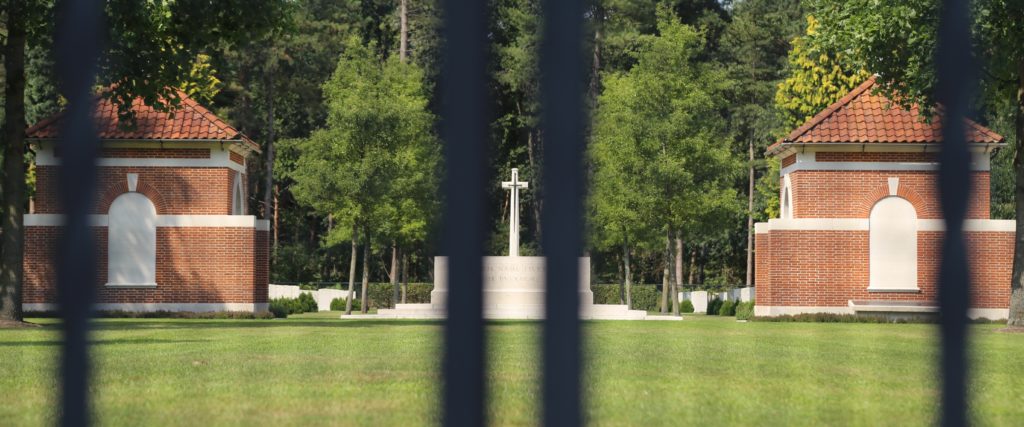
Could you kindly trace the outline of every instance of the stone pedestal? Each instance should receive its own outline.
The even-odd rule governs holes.
[[[484,317],[490,319],[542,319],[544,315],[545,291],[545,257],[528,257],[490,256],[483,259],[483,301]],[[449,291],[448,282],[448,257],[436,257],[434,265],[434,285],[430,304],[398,304],[395,309],[378,309],[380,316],[416,318],[440,318],[445,316]],[[579,283],[574,285],[578,290],[580,302],[580,317],[587,319],[646,319],[646,312],[639,310],[630,310],[624,305],[593,305],[593,294],[590,288],[590,257],[580,257],[579,262]]]

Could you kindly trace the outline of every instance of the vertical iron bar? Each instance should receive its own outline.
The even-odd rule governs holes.
[[[58,175],[59,200],[67,219],[57,250],[57,285],[58,303],[63,316],[63,330],[64,336],[61,369],[61,424],[67,426],[88,426],[90,419],[88,392],[89,371],[88,350],[89,319],[96,284],[95,251],[88,219],[94,200],[96,173],[95,159],[99,145],[92,119],[97,60],[100,53],[100,25],[102,9],[100,0],[67,0],[57,3],[55,32],[56,68],[62,94],[69,100],[58,141],[62,162]]]
[[[581,425],[581,393],[579,297],[580,268],[578,258],[582,252],[582,220],[583,170],[582,155],[584,147],[583,122],[584,79],[583,54],[583,5],[581,0],[545,0],[542,5],[544,23],[540,51],[542,125],[545,137],[543,168],[545,210],[542,214],[542,242],[546,260],[546,292],[543,346],[543,424],[547,426],[571,427]]]
[[[943,145],[940,157],[939,188],[946,227],[940,276],[939,299],[941,318],[942,424],[946,426],[961,426],[967,424],[966,407],[967,364],[965,354],[969,297],[969,277],[966,245],[962,234],[970,187],[969,154],[967,147],[964,119],[968,113],[971,88],[975,75],[973,71],[969,27],[970,13],[967,0],[944,0],[941,14],[936,62],[938,80],[937,97],[944,107],[943,128]]]
[[[485,235],[485,178],[487,135],[486,80],[487,18],[485,1],[444,0],[444,48],[441,77],[442,93],[442,132],[445,142],[446,175],[444,185],[445,194],[443,252],[449,256],[447,317],[445,331],[443,424],[447,426],[482,426],[485,422],[485,336],[482,303],[482,258]]]

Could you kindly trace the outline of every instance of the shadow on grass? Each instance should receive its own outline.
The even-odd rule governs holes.
[[[89,346],[117,345],[132,344],[177,344],[206,342],[210,340],[185,339],[181,340],[169,339],[159,339],[139,338],[135,339],[123,338],[117,339],[103,339],[90,341]],[[64,341],[58,340],[45,340],[43,341],[28,341],[6,342],[0,342],[0,348],[5,347],[33,347],[37,346],[41,347],[56,346],[62,345]]]

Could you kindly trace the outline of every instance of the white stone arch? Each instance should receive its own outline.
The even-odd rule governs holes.
[[[156,255],[156,223],[157,215],[155,206],[146,196],[136,192],[128,192],[119,196],[111,203],[108,213],[108,269],[107,286],[150,287],[156,286],[156,271],[155,267]]]
[[[787,219],[793,219],[793,205],[792,184],[788,174],[783,177],[783,187],[780,202],[780,218]]]
[[[232,215],[245,215],[245,198],[243,182],[243,177],[240,173],[236,172],[234,182],[232,194]]]
[[[871,209],[869,220],[869,290],[892,291],[911,291],[918,290],[917,268],[918,264],[917,213],[912,203],[902,197],[892,196],[880,199]]]

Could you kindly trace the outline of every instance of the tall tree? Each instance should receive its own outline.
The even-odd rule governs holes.
[[[747,194],[746,257],[746,287],[753,284],[753,253],[754,221],[765,219],[755,208],[758,197],[756,183],[765,166],[762,154],[764,150],[775,138],[783,126],[773,101],[776,87],[783,78],[787,67],[786,59],[790,46],[790,40],[799,34],[803,12],[798,0],[744,0],[734,4],[732,18],[722,37],[721,46],[723,61],[727,64],[729,75],[736,83],[729,92],[729,122],[735,136],[733,150],[736,154],[745,154],[747,158],[747,179],[743,189]]]
[[[863,68],[879,74],[880,89],[905,106],[916,103],[922,106],[922,114],[931,118],[936,104],[936,65],[938,24],[942,2],[937,0],[917,0],[890,3],[865,0],[840,1],[834,0],[815,0],[813,4],[814,13],[821,21],[821,31],[815,37],[817,43],[848,54],[844,57],[852,65],[848,68]],[[1024,3],[1012,0],[979,0],[972,3],[972,30],[973,54],[982,68],[978,82],[965,82],[982,88],[980,104],[1010,103],[1014,110],[1014,168],[1016,177],[1015,204],[1017,223],[1008,326],[1024,326],[1024,220],[1024,131]]]
[[[293,175],[295,182],[292,191],[298,200],[325,215],[331,214],[343,226],[334,228],[340,240],[348,240],[351,235],[341,235],[351,229],[358,230],[363,237],[364,253],[362,295],[365,303],[369,273],[369,251],[374,237],[397,240],[402,225],[411,227],[427,220],[417,221],[416,203],[409,199],[435,199],[425,177],[436,176],[438,166],[418,163],[439,159],[436,139],[432,136],[433,117],[427,109],[427,98],[423,89],[422,71],[414,65],[400,62],[396,55],[384,59],[378,54],[373,43],[366,45],[355,37],[348,41],[334,74],[324,86],[328,115],[326,127],[315,132],[308,138],[298,142],[301,153]],[[364,303],[360,310],[365,313],[368,308]]]
[[[596,163],[597,174],[610,163],[619,163],[624,168],[634,167],[641,193],[649,197],[650,207],[639,220],[664,237],[659,246],[663,249],[669,287],[663,288],[663,302],[671,291],[674,257],[672,248],[677,236],[693,241],[711,235],[737,213],[737,195],[731,184],[738,167],[727,147],[718,142],[728,137],[722,111],[722,95],[730,82],[721,68],[699,60],[704,41],[703,34],[684,24],[666,7],[659,9],[658,35],[641,37],[636,65],[626,73],[614,73],[604,78],[605,90],[599,101],[598,123],[595,127],[595,148],[607,145],[626,147],[631,156]],[[668,309],[667,303],[662,303],[663,311]]]

